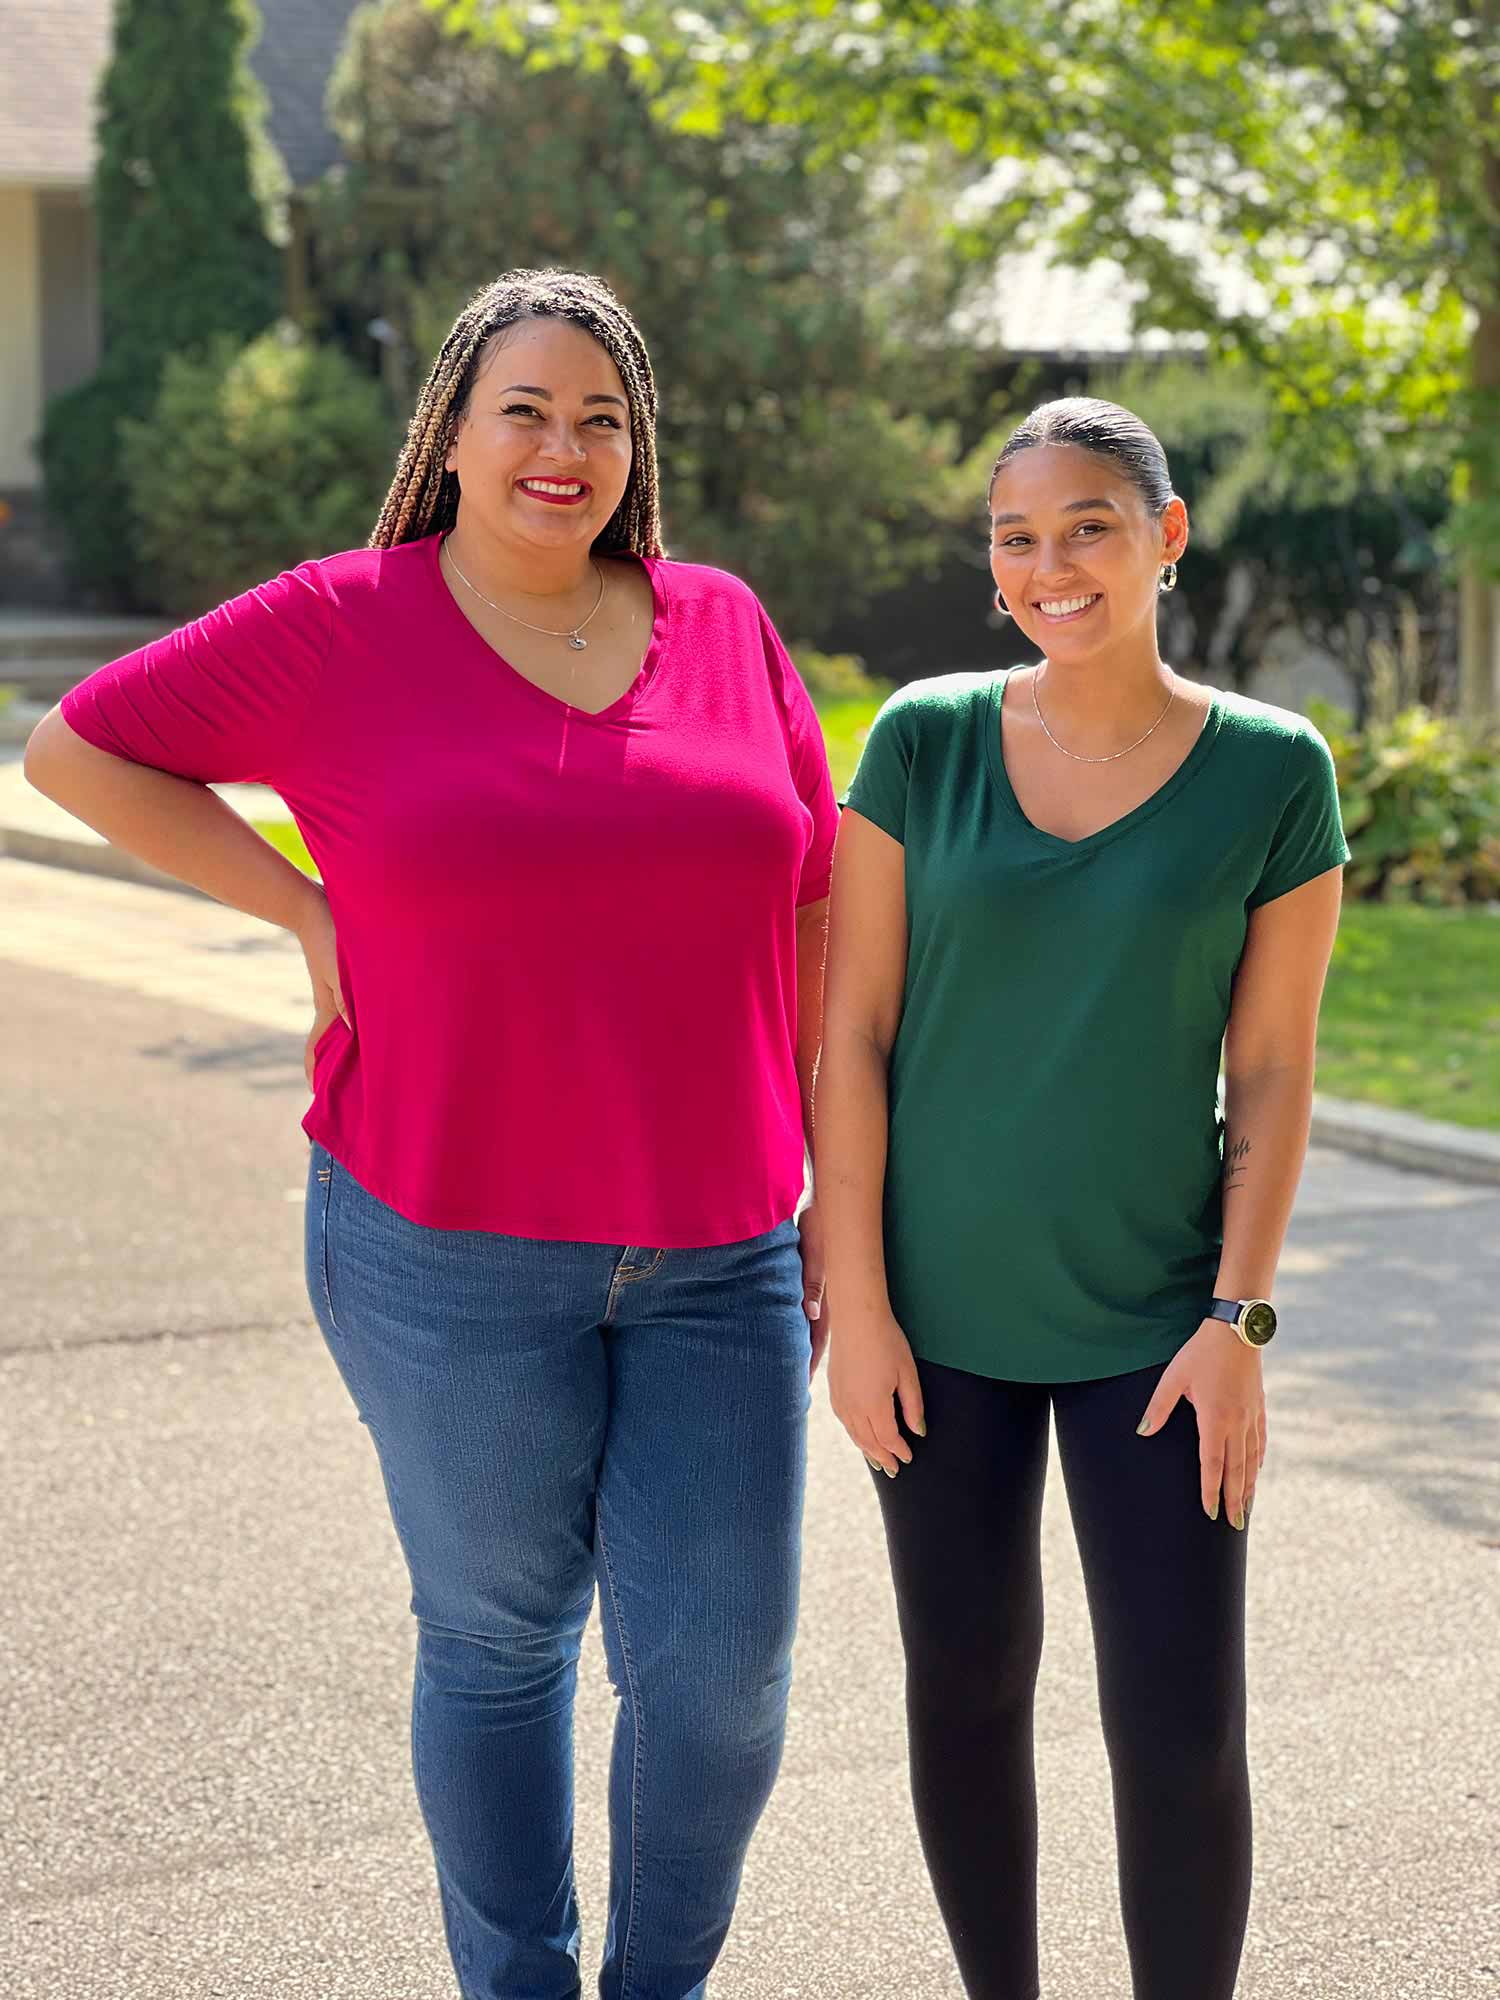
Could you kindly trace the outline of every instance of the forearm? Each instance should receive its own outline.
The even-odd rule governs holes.
[[[826,1239],[829,1288],[845,1323],[850,1312],[889,1311],[883,1238],[883,1195],[888,1143],[888,1055],[872,1039],[854,1031],[842,1030],[825,1038],[818,1083],[819,1156],[818,1192]]]
[[[1223,1246],[1214,1293],[1221,1298],[1270,1298],[1281,1250],[1305,1156],[1311,1117],[1314,1072],[1311,1063],[1226,1076],[1224,1159]]]
[[[322,891],[207,786],[113,756],[77,738],[55,710],[39,724],[27,748],[25,771],[29,783],[113,844],[222,902],[272,924],[295,931]]]

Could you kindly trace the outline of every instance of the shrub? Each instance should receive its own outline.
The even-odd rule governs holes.
[[[1500,741],[1414,706],[1387,721],[1356,732],[1341,715],[1326,709],[1316,717],[1332,748],[1352,858],[1346,880],[1351,895],[1386,900],[1449,904],[1500,899]]]
[[[135,528],[120,462],[118,435],[122,419],[149,407],[149,390],[143,399],[139,382],[124,372],[107,367],[91,379],[51,400],[45,412],[40,445],[47,508],[65,536],[70,577],[87,599],[100,597],[126,605],[135,601],[138,564]]]
[[[93,194],[98,230],[103,367],[92,381],[54,401],[44,419],[41,453],[48,507],[67,539],[74,579],[89,592],[149,603],[136,578],[134,525],[128,517],[121,451],[123,420],[145,418],[155,399],[165,358],[219,335],[247,340],[274,321],[282,299],[282,256],[272,238],[280,172],[264,130],[265,106],[246,59],[259,26],[252,0],[195,0],[191,7],[161,5],[161,0],[115,0],[110,60],[101,79]]]
[[[390,475],[396,432],[380,389],[341,354],[279,330],[242,346],[220,340],[203,359],[178,357],[168,361],[151,418],[122,425],[126,479],[144,565],[151,571],[164,608],[180,617],[192,615],[307,557],[365,543]]]
[[[877,679],[868,672],[861,657],[853,654],[829,654],[799,645],[791,650],[800,676],[815,702],[865,699],[880,701],[889,690],[888,684]]]

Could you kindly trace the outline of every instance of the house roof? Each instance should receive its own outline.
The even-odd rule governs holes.
[[[94,166],[94,94],[109,51],[113,0],[0,0],[0,46],[6,53],[0,68],[0,185],[86,187]],[[323,116],[323,95],[355,0],[258,0],[263,27],[250,62],[270,101],[269,131],[296,186],[316,178],[335,160],[338,148]]]
[[[269,134],[280,152],[294,185],[301,188],[319,177],[338,158],[338,144],[324,117],[324,96],[349,20],[359,0],[257,0],[263,23],[260,38],[251,54],[251,65],[270,101]]]
[[[6,52],[0,67],[0,183],[78,187],[89,182],[93,155],[94,92],[109,49],[111,0],[0,0],[0,45]]]

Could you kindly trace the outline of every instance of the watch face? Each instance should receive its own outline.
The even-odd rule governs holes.
[[[1242,1327],[1244,1337],[1252,1346],[1261,1347],[1271,1340],[1277,1329],[1277,1316],[1273,1307],[1266,1301],[1253,1301],[1248,1304],[1243,1314]]]

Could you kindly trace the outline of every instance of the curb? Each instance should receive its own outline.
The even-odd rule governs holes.
[[[71,839],[30,830],[0,827],[0,856],[170,891],[209,901],[200,890],[101,840],[85,838]]]
[[[1500,1134],[1318,1094],[1314,1101],[1309,1142],[1360,1157],[1482,1185],[1500,1186]],[[201,897],[203,893],[95,837],[72,839],[48,833],[0,827],[0,855]]]
[[[1401,1167],[1491,1186],[1500,1186],[1500,1134],[1354,1101],[1315,1095],[1310,1142]]]

